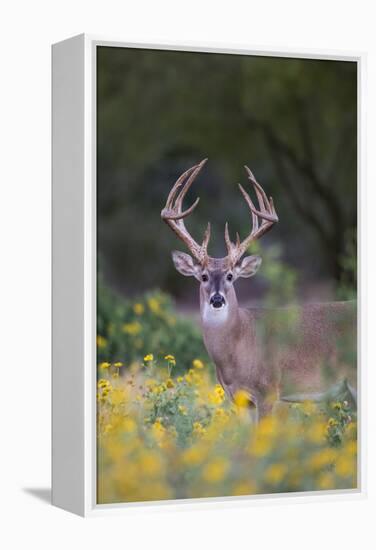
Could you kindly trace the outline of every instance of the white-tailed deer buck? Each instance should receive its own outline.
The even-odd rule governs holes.
[[[345,377],[355,382],[356,326],[356,308],[353,302],[342,302],[264,309],[244,309],[239,307],[233,283],[240,277],[252,277],[261,265],[261,257],[253,255],[243,257],[252,241],[258,239],[279,222],[272,198],[268,199],[264,191],[249,169],[245,167],[258,201],[258,210],[249,195],[239,183],[240,190],[251,212],[252,229],[249,235],[241,242],[238,233],[235,244],[231,241],[227,222],[225,226],[225,240],[228,255],[220,259],[208,256],[208,245],[210,237],[210,224],[208,224],[201,246],[194,240],[185,227],[184,220],[195,208],[199,201],[198,197],[191,207],[183,211],[182,205],[185,195],[205,163],[206,159],[181,175],[170,192],[160,216],[187,246],[193,257],[185,253],[174,251],[172,255],[176,269],[185,276],[194,276],[200,283],[200,306],[203,336],[207,350],[215,365],[218,380],[229,397],[233,398],[238,390],[247,391],[250,406],[256,407],[259,418],[270,412],[274,402],[279,399],[281,387],[286,391],[319,392],[326,388],[328,383]]]

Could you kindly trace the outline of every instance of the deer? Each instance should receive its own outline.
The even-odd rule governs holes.
[[[246,393],[249,407],[256,415],[256,421],[272,413],[275,403],[291,400],[281,394],[283,389],[307,392],[317,401],[325,388],[328,378],[338,382],[338,389],[350,392],[350,396],[356,401],[356,392],[347,380],[354,382],[354,361],[342,358],[344,347],[350,355],[356,348],[356,308],[352,302],[337,302],[296,305],[277,308],[243,308],[239,306],[234,284],[238,278],[252,278],[261,266],[262,260],[259,255],[246,255],[251,243],[259,239],[276,225],[279,220],[272,197],[268,198],[265,192],[249,168],[245,166],[247,177],[254,191],[258,204],[257,208],[249,194],[240,183],[239,188],[249,210],[252,224],[250,233],[242,241],[237,232],[235,243],[231,240],[227,221],[224,236],[227,252],[226,257],[216,258],[209,256],[208,249],[211,233],[211,227],[209,222],[200,245],[187,230],[184,221],[196,208],[200,199],[196,199],[190,207],[183,211],[183,199],[207,161],[206,159],[183,173],[173,185],[161,214],[161,218],[187,247],[191,255],[184,252],[172,251],[172,258],[176,270],[184,276],[194,277],[200,282],[200,314],[203,340],[208,353],[214,364],[218,381],[231,401],[240,390]]]

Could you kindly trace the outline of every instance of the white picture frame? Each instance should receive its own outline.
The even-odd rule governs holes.
[[[364,274],[361,267],[364,247],[364,213],[365,193],[364,170],[364,89],[365,55],[361,53],[350,55],[339,52],[257,50],[250,47],[232,48],[228,45],[208,44],[132,44],[83,34],[52,45],[52,130],[53,288],[52,423],[52,501],[54,505],[82,516],[88,516],[112,512],[121,509],[134,511],[143,507],[213,507],[234,505],[249,506],[270,500],[274,502],[311,501],[321,499],[362,498],[366,495],[365,464],[365,370],[362,360],[364,345]],[[96,50],[98,46],[159,49],[236,54],[340,60],[352,60],[358,65],[358,260],[358,347],[359,429],[358,488],[349,490],[314,493],[291,493],[283,495],[266,495],[142,503],[97,505],[96,500],[96,241]]]

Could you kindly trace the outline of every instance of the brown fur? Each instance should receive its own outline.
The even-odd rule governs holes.
[[[200,281],[200,308],[205,345],[216,366],[217,378],[231,399],[239,389],[248,392],[260,415],[267,414],[282,389],[289,391],[315,391],[346,374],[353,383],[355,378],[356,324],[356,309],[354,304],[337,303],[329,304],[319,304],[288,308],[247,310],[239,308],[233,284],[238,277],[252,277],[261,264],[261,258],[254,256],[243,257],[252,242],[260,238],[279,221],[272,199],[267,196],[249,168],[245,167],[248,179],[257,196],[258,208],[241,185],[240,190],[250,210],[252,218],[252,230],[242,243],[238,235],[235,243],[231,242],[228,225],[225,226],[225,240],[228,254],[223,258],[213,258],[208,255],[208,245],[210,238],[210,223],[207,228],[201,245],[194,240],[185,226],[184,221],[197,206],[198,198],[188,210],[182,211],[182,204],[185,195],[206,162],[206,159],[183,173],[173,186],[160,216],[187,246],[193,257],[181,252],[173,251],[173,259],[177,270],[185,276],[193,276]]]
[[[262,415],[270,411],[273,403],[283,393],[301,390],[305,392],[321,390],[327,388],[328,383],[347,376],[354,385],[356,376],[354,351],[356,351],[356,305],[351,302],[344,302],[298,306],[286,308],[246,310],[238,307],[235,291],[232,286],[226,293],[229,310],[228,320],[218,326],[208,323],[202,318],[203,337],[207,349],[216,366],[217,378],[231,399],[238,389],[246,390]],[[205,306],[206,294],[201,288],[201,313]]]

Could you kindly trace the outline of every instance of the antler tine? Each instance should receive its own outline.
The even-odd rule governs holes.
[[[244,189],[241,184],[238,184],[239,188],[251,211],[252,219],[252,225],[253,231],[257,231],[258,229],[259,224],[258,219],[258,212],[254,205],[254,204],[249,195]]]
[[[248,179],[252,182],[254,188],[260,205],[260,209],[262,213],[261,217],[263,217],[263,214],[269,214],[273,211],[270,204],[270,200],[267,196],[261,185],[258,183],[250,169],[246,165],[245,168],[248,175]],[[260,215],[261,213],[256,210],[256,214]],[[268,220],[268,217],[264,218]]]
[[[269,200],[266,194],[261,185],[257,182],[249,168],[245,166],[247,172],[250,180],[254,188],[259,202],[260,210],[257,210],[252,201],[249,195],[239,183],[239,186],[244,197],[251,210],[255,215],[264,220],[275,222],[277,222],[278,218],[274,209],[274,205],[272,208],[273,201],[271,205]]]
[[[271,208],[272,211],[277,218],[278,218],[275,208],[273,198],[270,196],[269,200]]]
[[[171,207],[176,194],[179,188],[188,176],[195,169],[194,165],[181,175],[175,183],[170,192],[167,199],[165,208],[167,209]]]
[[[197,198],[193,204],[187,209],[183,212],[179,212],[175,213],[171,210],[168,212],[168,216],[164,216],[163,213],[165,211],[162,211],[162,216],[164,219],[168,217],[168,219],[177,221],[185,218],[190,214],[191,214],[198,204],[200,200],[200,197],[197,197]]]
[[[203,241],[201,246],[203,254],[207,255],[207,251],[209,240],[210,242],[211,230],[211,226],[209,221],[207,227],[207,228],[205,231]]]
[[[258,219],[256,218],[261,218],[263,223],[264,220],[274,222],[278,221],[278,217],[276,220],[276,214],[271,210],[270,205],[268,200],[268,207],[263,210],[257,210],[252,200],[249,195],[240,184],[238,184],[241,191],[253,215],[252,218],[255,226],[258,225]]]
[[[255,191],[259,205],[259,211],[255,206],[250,196],[240,184],[239,185],[240,190],[244,198],[250,209],[252,217],[252,231],[240,244],[239,239],[235,246],[231,242],[231,247],[228,246],[229,252],[232,251],[232,261],[235,262],[246,252],[247,248],[251,242],[259,238],[269,230],[278,220],[278,219],[272,198],[268,199],[266,194],[261,186],[256,180],[253,174],[249,168],[245,166],[248,177]],[[259,222],[261,219],[261,225]]]
[[[205,232],[203,241],[201,246],[196,242],[189,233],[186,228],[183,220],[196,208],[200,199],[198,197],[193,204],[183,212],[182,205],[184,197],[207,160],[205,159],[198,164],[194,166],[182,174],[175,183],[168,196],[165,207],[161,212],[161,217],[187,246],[195,258],[200,262],[204,262],[207,257],[207,249],[210,238],[210,223]],[[177,193],[181,186],[183,186],[181,190]]]
[[[225,227],[225,241],[228,253],[228,258],[230,259],[230,263],[235,262],[237,257],[237,252],[240,246],[240,237],[238,231],[236,234],[236,240],[235,244],[231,241],[228,222],[226,222]]]
[[[182,203],[185,196],[194,181],[204,165],[208,159],[204,159],[204,160],[194,167],[187,181],[186,181],[175,202],[175,205],[178,211],[181,211]]]
[[[248,179],[250,180],[254,187],[258,201],[260,206],[260,210],[264,213],[267,209],[267,205],[268,203],[267,198],[262,188],[260,190],[259,187],[260,187],[253,174],[249,167],[245,165],[244,167],[248,175]],[[263,202],[266,201],[265,203]]]
[[[229,256],[232,252],[232,249],[233,245],[230,238],[229,233],[229,229],[228,222],[226,222],[225,225],[225,241]]]

